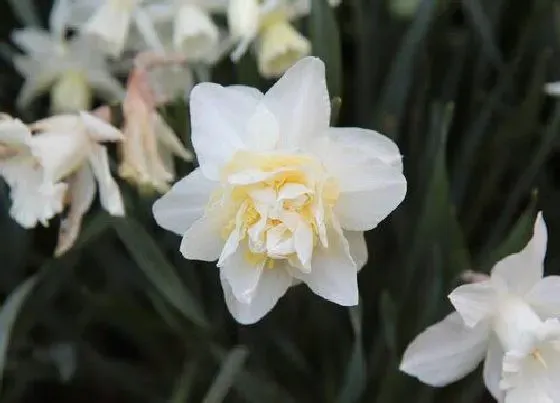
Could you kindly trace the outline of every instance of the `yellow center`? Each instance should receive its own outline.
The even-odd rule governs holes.
[[[338,185],[334,178],[328,176],[319,160],[309,155],[270,153],[258,153],[239,150],[221,172],[222,187],[212,195],[208,208],[208,214],[224,214],[227,223],[222,230],[223,239],[229,238],[233,231],[238,231],[240,242],[247,242],[246,257],[251,264],[265,263],[265,267],[272,268],[275,260],[294,258],[295,252],[288,252],[284,255],[271,252],[269,248],[272,234],[282,233],[282,240],[288,242],[293,241],[293,220],[303,224],[312,232],[313,246],[319,241],[324,233],[325,224],[339,195]],[[252,173],[256,179],[243,181],[237,181],[231,178],[243,173]],[[284,197],[282,192],[289,188],[294,189],[295,184],[300,191],[298,194]],[[255,196],[258,192],[267,194],[267,201],[255,200]],[[262,250],[253,244],[262,244]],[[253,234],[248,233],[253,228]]]

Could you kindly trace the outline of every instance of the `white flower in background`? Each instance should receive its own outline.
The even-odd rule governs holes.
[[[363,232],[377,226],[405,197],[406,187],[399,150],[391,140],[371,130],[352,128],[330,128],[330,101],[326,86],[324,64],[318,59],[310,57],[297,62],[265,95],[255,89],[241,86],[224,87],[211,83],[198,84],[193,90],[190,97],[192,140],[200,167],[174,185],[171,190],[154,204],[154,216],[159,225],[182,236],[180,251],[188,259],[211,261],[217,260],[226,302],[231,313],[240,323],[253,324],[270,311],[291,285],[303,282],[319,295],[341,305],[355,305],[359,302],[357,274],[368,258]]]
[[[59,255],[65,252],[71,247],[78,235],[82,217],[89,208],[94,198],[97,187],[101,204],[106,211],[115,216],[124,216],[124,204],[117,184],[111,175],[107,148],[99,143],[121,141],[123,137],[120,131],[96,117],[90,114],[82,112],[78,115],[58,115],[35,122],[31,127],[35,134],[33,138],[33,146],[38,160],[43,168],[46,182],[55,183],[63,180],[68,183],[68,199],[70,206],[67,218],[63,221],[55,255]]]
[[[165,193],[169,188],[169,183],[175,180],[174,155],[190,162],[193,156],[184,146],[156,109],[156,103],[154,93],[149,84],[148,71],[137,66],[130,74],[128,79],[127,92],[123,105],[123,110],[125,123],[123,130],[124,138],[121,144],[121,164],[119,168],[120,176],[137,185],[143,190],[154,190]]]
[[[36,152],[33,148],[32,134],[28,127],[19,120],[5,115],[0,115],[0,173],[10,188],[12,204],[9,215],[24,228],[34,228],[38,222],[47,227],[49,220],[62,211],[64,198],[67,186],[63,183],[56,183],[45,181],[44,171],[36,156]]]
[[[58,8],[62,9],[61,13],[64,17],[64,22],[66,26],[77,28],[85,35],[95,39],[101,48],[108,54],[114,57],[120,56],[127,46],[130,31],[133,27],[139,32],[151,48],[161,49],[161,45],[145,7],[146,5],[157,4],[157,0],[58,0]]]
[[[50,90],[51,100],[51,108],[54,113],[64,113],[90,109],[93,93],[109,101],[119,100],[123,97],[124,91],[118,81],[111,74],[103,56],[95,46],[82,37],[77,37],[69,41],[62,39],[54,34],[32,28],[26,28],[21,30],[16,30],[12,35],[12,41],[24,51],[25,55],[15,57],[14,62],[16,68],[25,80],[17,101],[18,107],[24,108],[35,98],[45,92]]]
[[[262,4],[257,0],[230,0],[228,11],[228,21],[232,38],[238,44],[232,55],[234,61],[238,60],[245,52],[251,43],[255,41],[255,46],[259,71],[262,76],[269,78],[278,77],[300,59],[310,54],[311,50],[311,43],[293,27],[291,21],[305,15],[310,12],[310,0],[268,0]]]
[[[543,277],[543,266],[546,252],[547,234],[544,220],[539,212],[535,225],[533,237],[523,250],[498,262],[493,269],[491,276],[485,281],[458,287],[449,296],[457,312],[450,314],[441,322],[429,328],[412,342],[405,353],[400,369],[433,386],[443,386],[467,375],[484,359],[484,381],[487,388],[497,400],[509,403],[544,402],[558,402],[560,397],[560,325],[555,317],[560,316],[560,276]]]

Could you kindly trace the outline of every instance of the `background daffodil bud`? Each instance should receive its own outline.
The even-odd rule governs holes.
[[[311,43],[288,22],[285,20],[279,20],[263,27],[261,33],[258,45],[258,51],[257,55],[259,71],[262,76],[268,78],[278,77],[299,60],[305,56],[309,55],[311,51]]]
[[[190,4],[186,4],[179,7],[174,27],[174,35],[173,39],[175,48],[186,55],[188,59],[194,61],[207,60],[213,54],[212,50],[218,46],[219,36],[219,32],[217,27],[213,22],[209,14],[198,6]]]
[[[244,39],[253,38],[257,33],[259,25],[259,4],[258,0],[231,0],[229,3],[227,12],[228,24],[231,35],[234,39]]]

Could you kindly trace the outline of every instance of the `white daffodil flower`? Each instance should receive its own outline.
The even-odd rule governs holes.
[[[264,77],[269,78],[279,77],[298,60],[310,54],[311,50],[311,43],[292,26],[291,21],[305,15],[310,12],[310,0],[268,0],[262,4],[257,0],[230,0],[228,11],[228,23],[230,28],[232,39],[238,43],[237,47],[232,54],[232,58],[235,62],[243,55],[253,41],[255,44],[259,73]]]
[[[82,112],[78,115],[60,115],[41,120],[30,126],[35,133],[33,137],[33,146],[38,160],[44,170],[46,181],[56,183],[63,180],[68,183],[69,201],[70,207],[67,218],[62,222],[58,245],[55,254],[60,255],[67,251],[72,245],[78,236],[82,217],[89,208],[94,198],[96,191],[96,182],[102,207],[113,216],[121,216],[125,214],[123,201],[117,184],[111,175],[107,149],[99,143],[121,141],[123,137],[120,131],[96,117],[90,114]]]
[[[77,37],[69,41],[64,40],[53,34],[33,28],[26,28],[21,30],[16,30],[12,35],[12,41],[24,51],[25,55],[17,56],[14,60],[15,67],[24,78],[25,82],[17,100],[18,107],[24,108],[36,97],[49,90],[51,97],[51,108],[54,113],[66,113],[90,109],[93,93],[109,101],[122,99],[124,92],[118,80],[113,77],[103,56],[95,46],[82,37]]]
[[[371,130],[329,127],[331,107],[325,80],[325,66],[319,59],[308,57],[297,63],[264,95],[256,89],[240,86],[224,87],[211,83],[201,83],[194,88],[190,97],[192,141],[200,166],[174,185],[172,189],[153,205],[154,216],[159,225],[182,236],[180,250],[186,259],[217,261],[227,306],[238,322],[246,324],[254,323],[270,311],[291,285],[303,282],[315,293],[340,305],[357,305],[358,297],[357,272],[367,261],[367,249],[362,232],[377,226],[404,198],[407,189],[399,150],[391,140]]]
[[[47,227],[49,220],[62,211],[64,198],[67,186],[66,184],[45,181],[43,168],[39,163],[32,142],[32,134],[28,127],[19,120],[3,114],[0,118],[0,173],[10,188],[12,204],[9,215],[24,228],[34,228],[38,222]]]
[[[560,316],[560,276],[543,277],[543,265],[546,251],[547,233],[543,215],[539,213],[535,225],[533,237],[523,250],[498,262],[493,269],[490,277],[485,281],[458,287],[448,296],[457,311],[419,335],[406,350],[400,369],[432,386],[443,386],[463,377],[473,370],[484,359],[484,383],[496,400],[509,403],[536,402],[554,402],[560,399],[560,385],[557,381],[560,377],[560,328],[556,320],[542,321]],[[536,400],[526,399],[530,394]]]

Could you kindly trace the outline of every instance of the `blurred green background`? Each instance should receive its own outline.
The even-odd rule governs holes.
[[[0,402],[12,402],[225,402],[428,403],[493,401],[483,387],[480,371],[443,390],[429,388],[397,371],[403,350],[416,334],[452,310],[446,296],[459,283],[464,270],[488,271],[496,260],[521,248],[529,237],[536,212],[543,209],[549,232],[547,273],[559,273],[560,241],[560,198],[558,149],[560,129],[560,104],[542,92],[545,82],[560,80],[559,21],[560,4],[551,0],[344,0],[341,7],[332,11],[323,0],[313,0],[313,12],[300,26],[313,41],[313,52],[326,62],[331,96],[341,98],[338,125],[373,128],[395,139],[402,150],[409,191],[405,202],[375,230],[367,234],[370,260],[359,276],[361,305],[349,310],[318,298],[303,286],[292,288],[271,313],[255,326],[238,326],[226,311],[215,265],[185,261],[178,252],[179,238],[158,228],[151,215],[152,198],[139,195],[135,189],[121,181],[129,217],[117,220],[96,209],[88,214],[77,246],[61,259],[51,259],[59,223],[26,232],[9,218],[9,190],[1,184],[0,237],[0,293],[6,298],[0,320],[0,368],[3,374]],[[15,111],[14,101],[22,81],[10,64],[12,28],[28,24],[46,24],[50,0],[5,0],[0,3],[0,109],[28,120],[45,115],[47,98],[27,111]],[[226,59],[214,69],[212,80],[222,83],[243,83],[266,89],[271,83],[258,78],[254,57],[248,53],[236,66]],[[188,111],[181,100],[163,109],[167,119],[189,145]],[[183,163],[181,177],[194,168]]]

